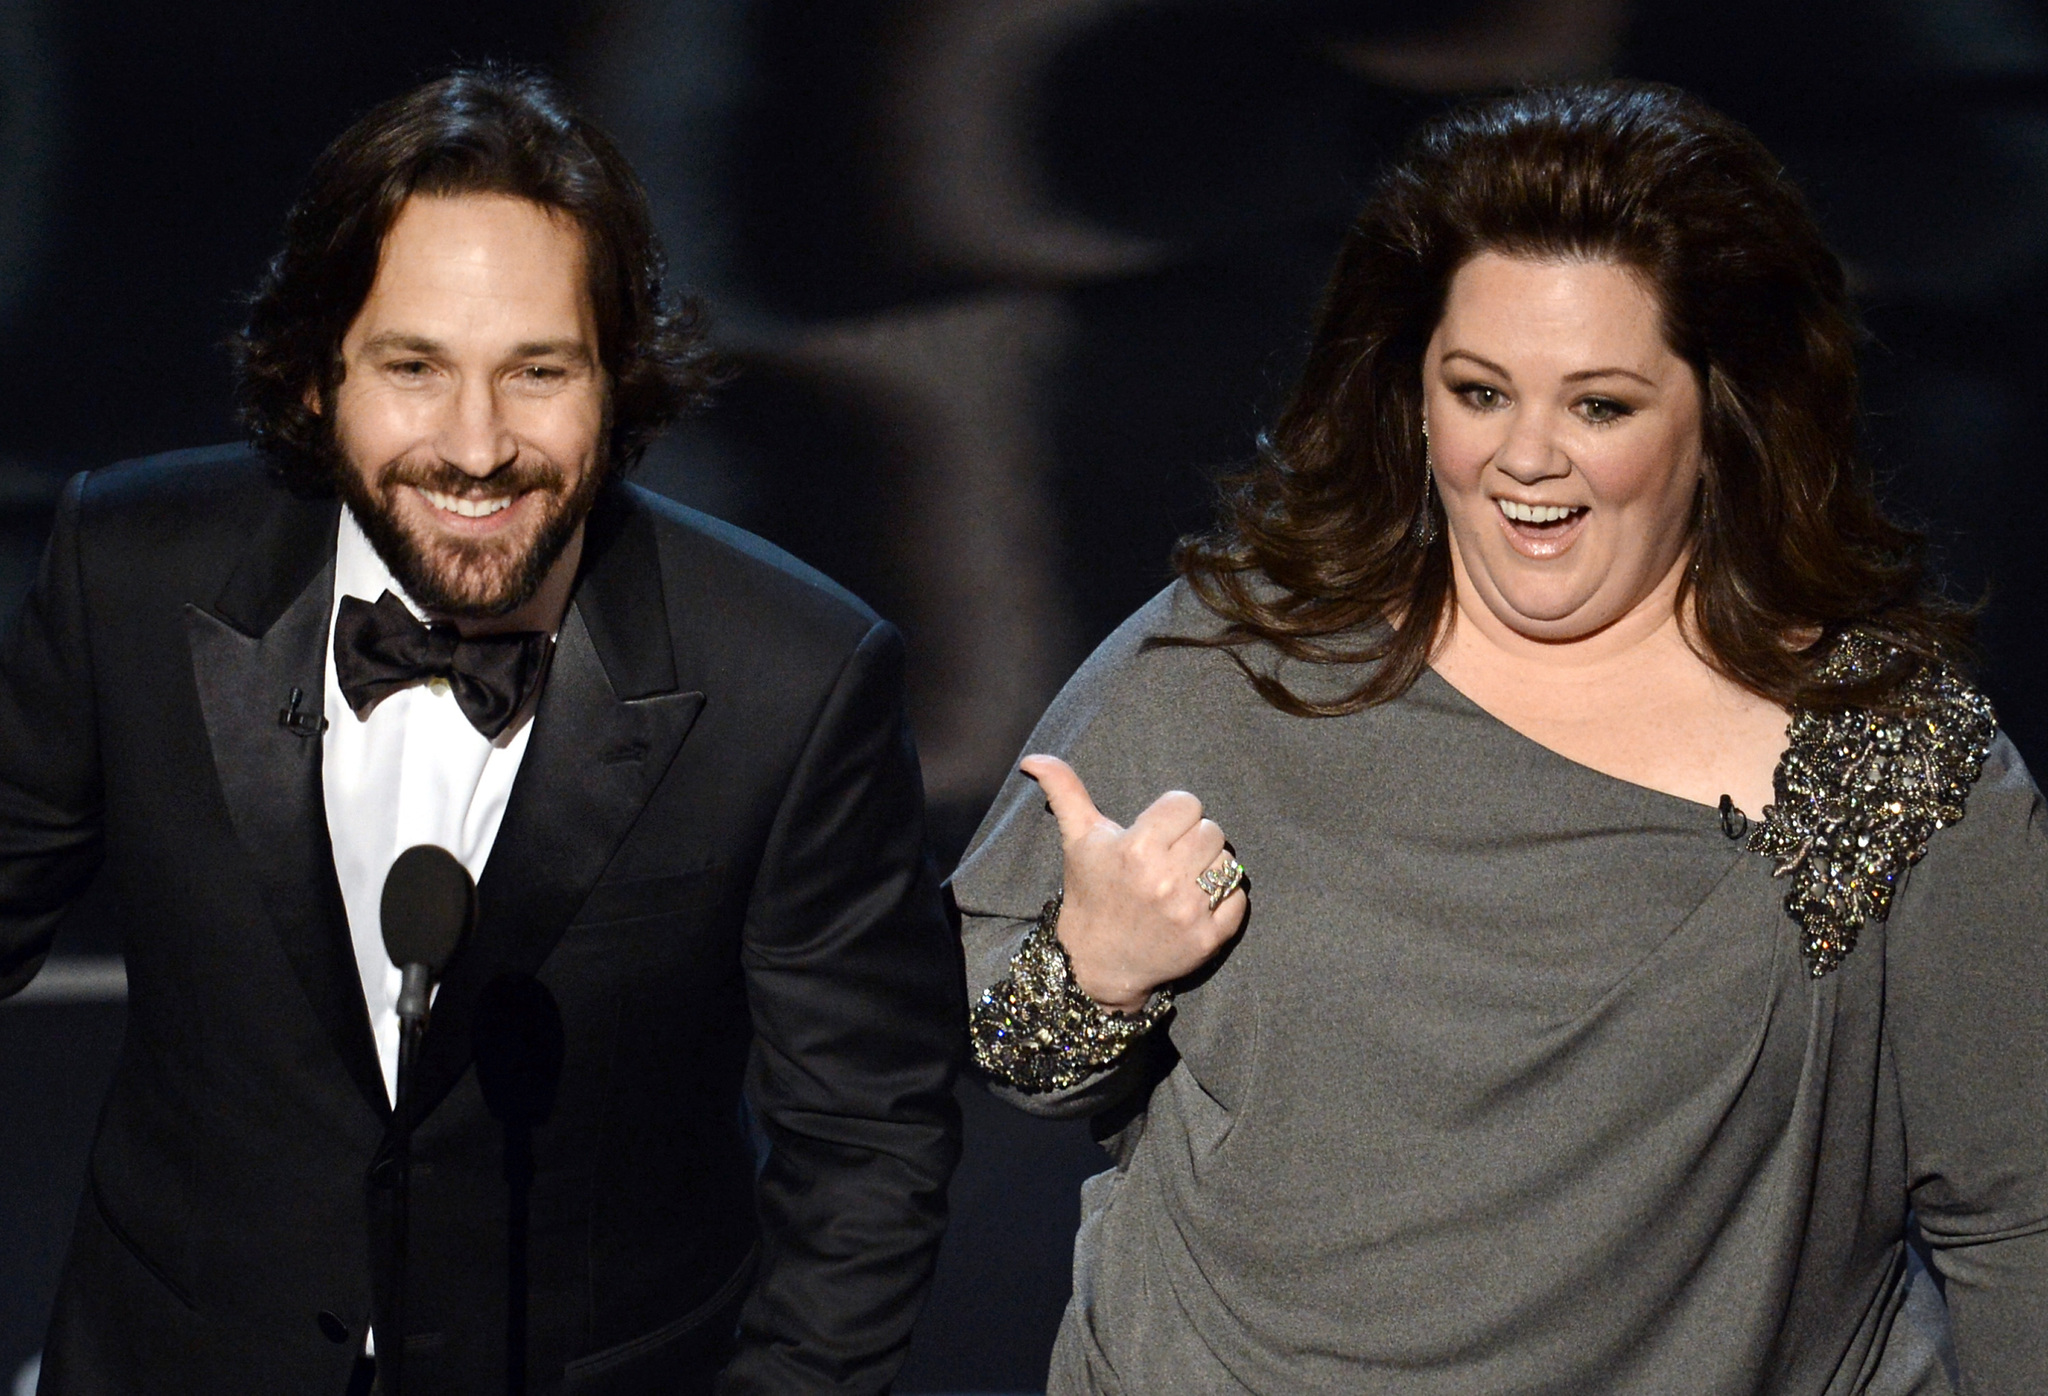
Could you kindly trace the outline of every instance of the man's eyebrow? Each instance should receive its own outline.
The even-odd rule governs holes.
[[[558,339],[523,343],[513,348],[509,357],[518,359],[539,358],[560,358],[582,363],[590,363],[594,357],[588,344],[580,339]]]
[[[401,352],[435,357],[444,351],[444,346],[439,342],[426,337],[398,331],[387,331],[367,338],[362,345],[362,353]]]

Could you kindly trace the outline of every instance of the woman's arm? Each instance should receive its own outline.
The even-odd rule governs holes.
[[[1019,768],[1039,783],[1059,827],[1064,878],[1055,930],[1071,966],[1071,977],[1094,1002],[1119,1015],[1143,1013],[1153,995],[1210,960],[1242,925],[1246,904],[1240,867],[1227,855],[1225,835],[1190,792],[1164,792],[1126,828],[1100,813],[1075,770],[1058,757],[1042,754],[1026,757]]]
[[[1171,1009],[1171,984],[1206,963],[1237,932],[1247,909],[1240,868],[1227,853],[1222,832],[1188,792],[1167,791],[1126,828],[1099,813],[1079,776],[1061,759],[1043,754],[1027,757],[1019,769],[1039,782],[1058,827],[1062,883],[1020,938],[1000,977],[979,995],[972,1011],[970,1029],[975,1064],[986,1076],[1026,1097],[1065,1093],[1057,1113],[1110,1105],[1136,1073],[1125,1060]]]
[[[976,1067],[999,1095],[1034,1113],[1072,1117],[1109,1109],[1145,1079],[1154,1029],[1168,1015],[1170,985],[1211,958],[1243,922],[1246,896],[1234,885],[1214,899],[1196,880],[1212,867],[1228,867],[1222,832],[1184,791],[1153,798],[1175,779],[1188,716],[1181,711],[1191,682],[1185,674],[1161,682],[1160,668],[1192,668],[1184,651],[1147,651],[1142,640],[1169,619],[1172,591],[1132,618],[1071,680],[1032,735],[1029,756],[1009,778],[950,884],[965,947]],[[1126,828],[1101,809],[1130,820]]]
[[[1057,1118],[1084,1117],[1112,1108],[1140,1086],[1153,1051],[1153,1030],[1171,1011],[1171,995],[1162,995],[1140,1015],[1113,1015],[1092,1002],[1076,983],[1057,939],[1057,897],[1034,922],[962,916],[962,933],[972,958],[977,941],[1017,946],[1001,963],[1001,974],[974,1000],[969,1027],[972,1065],[997,1095],[1028,1111]]]
[[[2010,741],[1996,740],[1961,821],[1937,834],[1903,891],[1887,934],[1887,1026],[1904,1111],[1911,1200],[1944,1282],[1966,1387],[1989,1396],[2031,1396],[2048,1391],[2048,812]]]

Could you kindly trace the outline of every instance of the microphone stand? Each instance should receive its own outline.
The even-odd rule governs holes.
[[[401,986],[395,1007],[400,1026],[389,1157],[377,1164],[380,1171],[388,1166],[393,1196],[390,1203],[392,1254],[386,1258],[389,1290],[385,1306],[385,1351],[378,1354],[377,1368],[383,1396],[399,1396],[405,1352],[411,1153],[418,1109],[416,1076],[434,980],[448,964],[477,914],[476,890],[470,873],[447,849],[429,844],[411,846],[397,856],[386,875],[379,911],[386,952],[401,972]]]
[[[472,1026],[474,1071],[487,1108],[504,1127],[503,1174],[507,1185],[506,1396],[526,1396],[528,1377],[529,1244],[531,1197],[535,1173],[534,1129],[551,1118],[566,1049],[559,1006],[548,989],[531,975],[507,972],[489,981],[479,996]]]
[[[389,1355],[379,1353],[379,1383],[384,1396],[400,1396],[402,1385],[409,1213],[410,1158],[414,1123],[413,1085],[420,1045],[425,1033],[432,972],[424,963],[404,966],[401,992],[397,1003],[400,1031],[394,1107],[392,1232],[391,1295],[389,1306]]]

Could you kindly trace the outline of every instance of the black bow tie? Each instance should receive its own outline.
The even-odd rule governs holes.
[[[351,595],[342,597],[335,622],[334,651],[339,686],[351,709],[359,713],[400,689],[433,677],[446,679],[459,706],[476,730],[495,741],[534,693],[546,667],[550,638],[543,632],[520,632],[463,637],[453,624],[420,622],[399,598],[387,589],[374,605]]]

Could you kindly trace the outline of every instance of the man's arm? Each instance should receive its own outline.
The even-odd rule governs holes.
[[[102,788],[79,559],[78,521],[85,477],[72,478],[61,496],[53,534],[26,604],[0,650],[0,998],[18,991],[38,972],[62,914],[87,886],[100,862]]]
[[[764,1267],[741,1317],[741,1352],[721,1379],[720,1392],[773,1395],[884,1391],[902,1361],[947,1215],[946,1188],[959,1150],[959,1122],[952,1089],[965,1032],[962,963],[925,853],[921,780],[903,710],[903,643],[891,626],[876,625],[849,658],[824,705],[779,811],[750,903],[743,956],[755,1033],[748,1090],[771,1147],[757,1190],[764,1233]]]

